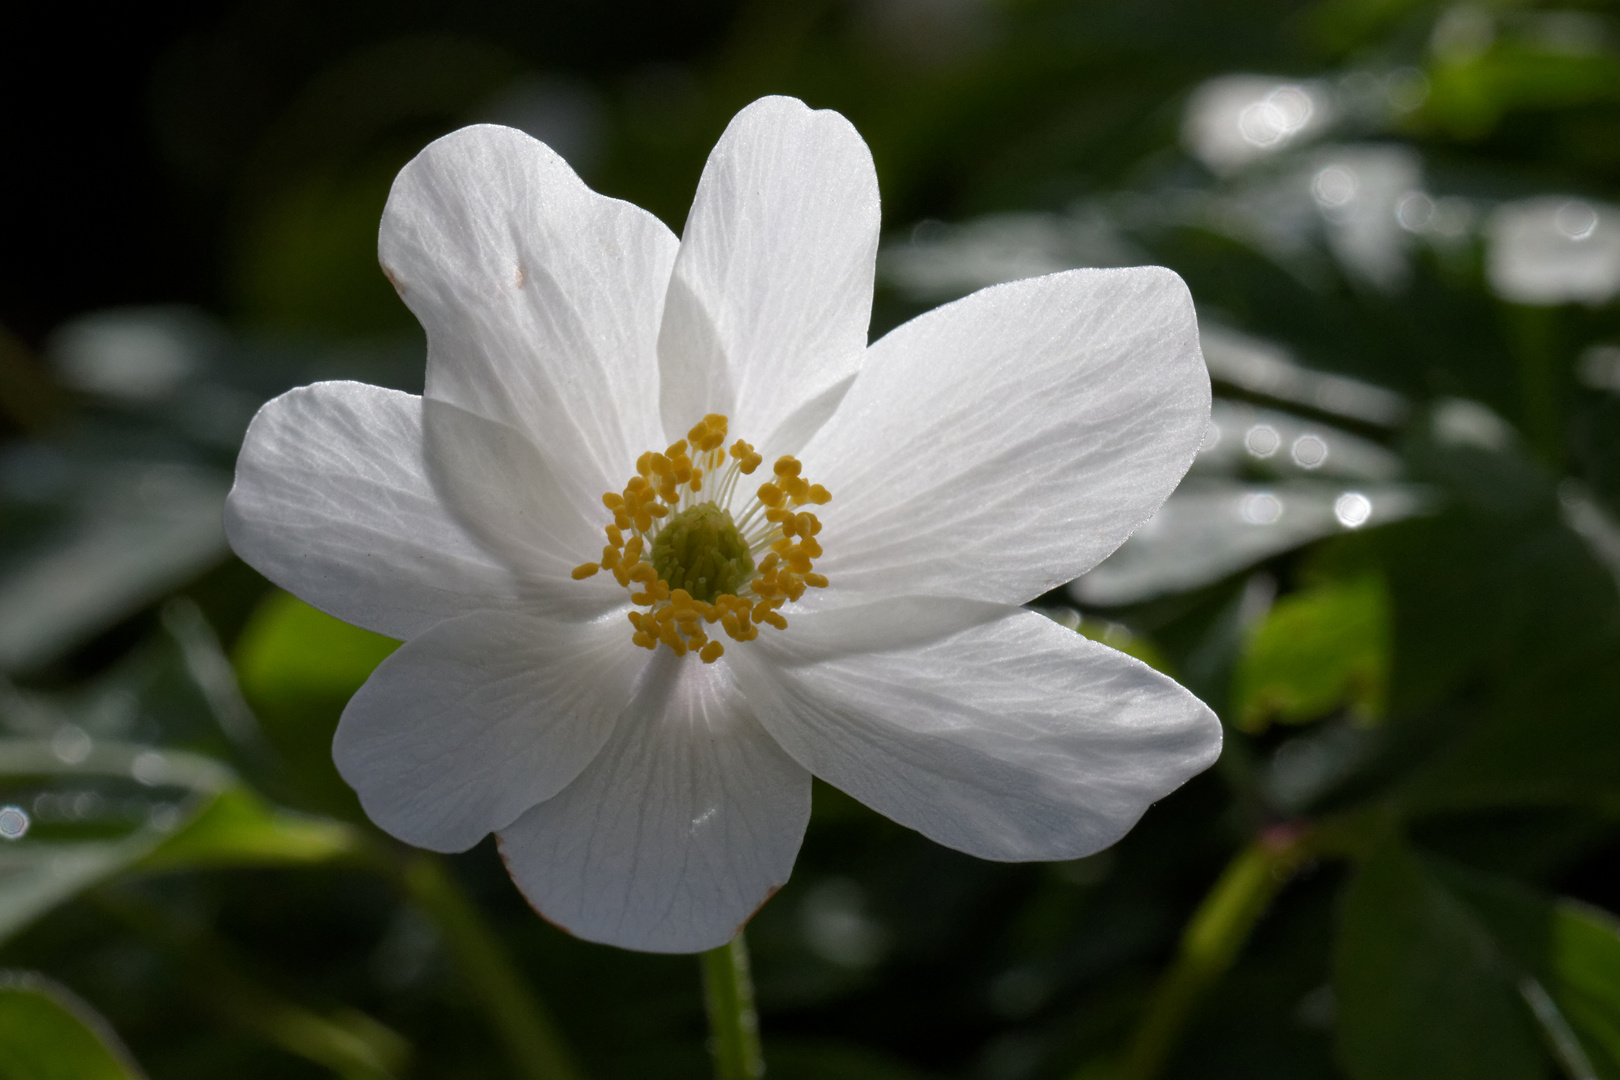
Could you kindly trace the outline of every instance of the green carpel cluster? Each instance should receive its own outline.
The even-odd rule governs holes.
[[[654,569],[670,589],[684,589],[696,600],[711,604],[722,594],[742,594],[755,572],[755,563],[729,512],[709,501],[676,513],[659,532],[653,542],[651,556]]]

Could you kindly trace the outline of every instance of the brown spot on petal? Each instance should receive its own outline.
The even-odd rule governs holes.
[[[515,279],[515,284],[518,289],[523,289],[526,283],[526,275],[524,267],[520,266],[516,268]]]

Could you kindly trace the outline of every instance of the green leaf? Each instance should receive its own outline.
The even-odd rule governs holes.
[[[23,740],[0,740],[0,781],[26,777],[94,777],[106,782],[121,780],[151,788],[177,789],[175,804],[123,837],[76,841],[38,840],[32,835],[0,845],[0,940],[4,940],[49,910],[94,886],[129,871],[161,872],[231,866],[277,866],[320,863],[357,854],[362,843],[359,832],[344,824],[278,810],[238,783],[231,771],[216,760],[199,755],[130,744],[96,743],[84,759],[70,765],[59,761],[48,743]]]
[[[283,811],[268,804],[247,788],[233,788],[219,793],[186,827],[159,843],[133,866],[142,871],[185,870],[224,866],[269,866],[319,863],[355,855],[363,843],[357,831],[344,823]]]
[[[6,939],[54,907],[73,898],[83,890],[109,878],[139,859],[158,839],[143,832],[119,842],[43,843],[18,842],[0,849],[0,942]]]
[[[361,686],[374,668],[398,647],[399,642],[351,625],[323,613],[285,592],[276,592],[262,602],[240,637],[234,657],[245,695],[255,702],[273,702],[310,698],[347,697]]]
[[[1458,901],[1507,966],[1520,994],[1542,1033],[1544,1044],[1573,1080],[1620,1080],[1620,931],[1612,915],[1568,899],[1555,901],[1514,880],[1428,859],[1422,863],[1432,885]]]
[[[1586,805],[1608,810],[1620,806],[1620,740],[1614,737],[1614,702],[1620,699],[1620,635],[1611,633],[1570,654],[1562,663],[1521,673],[1468,727],[1407,782],[1401,798],[1410,813],[1431,813],[1516,805]]]
[[[1577,1035],[1596,1074],[1604,1080],[1620,1079],[1620,925],[1611,915],[1566,899],[1556,904],[1552,938],[1552,974],[1550,992]]]
[[[82,1001],[61,986],[32,973],[0,972],[0,1080],[138,1080],[142,1075],[109,1026]]]
[[[1260,732],[1271,722],[1298,723],[1317,719],[1344,707],[1369,720],[1382,716],[1390,662],[1390,620],[1388,599],[1381,579],[1370,575],[1353,581],[1320,586],[1281,599],[1251,633],[1235,675],[1232,706],[1239,728]]]
[[[1361,867],[1346,892],[1336,948],[1334,982],[1338,1005],[1338,1052],[1342,1064],[1353,1080],[1537,1080],[1547,1075],[1546,1054],[1520,992],[1521,972],[1471,909],[1435,878],[1405,845],[1394,839],[1385,842]]]

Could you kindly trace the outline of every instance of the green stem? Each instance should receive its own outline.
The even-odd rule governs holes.
[[[582,1075],[550,1014],[519,973],[473,903],[448,874],[441,859],[425,854],[414,854],[406,862],[401,880],[407,893],[438,927],[464,978],[490,1018],[522,1076],[530,1080],[581,1080]]]
[[[702,957],[705,999],[717,1080],[755,1080],[766,1073],[760,1043],[748,954],[741,931],[729,944],[707,951]]]
[[[1305,837],[1296,830],[1274,829],[1260,835],[1234,858],[1201,903],[1185,929],[1176,960],[1160,982],[1130,1040],[1116,1072],[1117,1080],[1153,1080],[1169,1061],[1184,1028],[1202,998],[1230,968],[1258,920],[1297,865]]]

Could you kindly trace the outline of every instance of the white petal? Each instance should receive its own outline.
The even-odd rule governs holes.
[[[761,729],[723,662],[706,666],[660,649],[607,746],[573,784],[499,833],[502,854],[519,887],[542,916],[584,939],[652,952],[695,952],[724,944],[789,876],[809,815],[810,777]]]
[[[624,483],[639,453],[664,445],[657,410],[656,338],[677,241],[655,217],[632,205],[591,193],[563,160],[543,144],[514,129],[482,125],[459,130],[428,145],[396,178],[382,221],[378,250],[385,270],[428,334],[427,395],[519,429],[554,463],[582,506]]]
[[[1118,840],[1153,802],[1211,764],[1219,754],[1222,730],[1212,711],[1174,682],[1137,661],[1027,611],[926,645],[883,653],[858,654],[796,666],[780,661],[788,650],[768,643],[766,632],[754,643],[767,649],[727,655],[767,731],[808,769],[890,818],[952,848],[991,860],[1054,860],[1086,856]]]
[[[484,612],[445,622],[403,646],[382,663],[345,709],[333,745],[334,760],[374,823],[403,841],[437,851],[463,851],[572,782],[604,745],[650,656],[630,642],[630,627],[621,614],[586,623],[565,623],[510,613]]]
[[[410,639],[444,618],[513,603],[515,584],[509,572],[481,548],[442,505],[429,479],[423,455],[422,400],[412,395],[353,382],[327,382],[289,391],[262,407],[247,430],[225,512],[226,530],[235,552],[271,580],[332,615],[393,638]]]
[[[870,152],[851,124],[835,111],[812,111],[795,98],[771,97],[754,102],[734,118],[708,158],[684,232],[670,287],[659,345],[664,425],[670,439],[683,438],[689,427],[709,411],[729,415],[735,433],[771,454],[794,453],[831,413],[859,366],[868,339],[879,216],[878,188]]]
[[[423,399],[422,410],[428,469],[440,498],[466,529],[513,570],[529,606],[560,618],[587,618],[624,604],[628,596],[611,575],[599,574],[582,582],[571,579],[573,567],[600,558],[606,537],[602,527],[612,517],[597,497],[593,506],[579,507],[571,502],[558,471],[520,431],[441,401]]]
[[[765,647],[792,666],[862,652],[886,651],[930,643],[967,628],[992,622],[1018,609],[1009,605],[950,597],[902,596],[865,603],[819,607],[795,606],[786,608],[790,631],[779,638],[772,633]]]
[[[1211,387],[1201,358],[1192,301],[1179,277],[1162,267],[1074,271],[992,287],[927,313],[875,342],[853,389],[803,453],[804,475],[830,489],[834,501],[819,510],[825,556],[815,567],[834,583],[817,602],[829,604],[904,593],[957,596],[1018,604],[1077,577],[1109,554],[1160,505],[1186,472],[1205,433]]]

